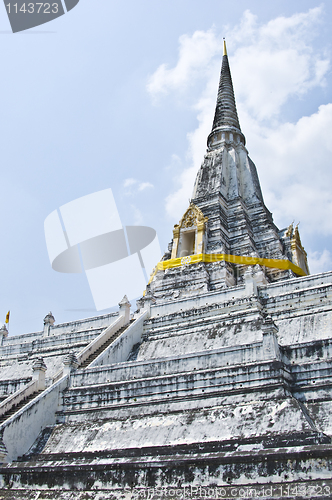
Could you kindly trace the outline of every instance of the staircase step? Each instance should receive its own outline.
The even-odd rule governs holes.
[[[0,416],[0,424],[9,418],[13,415],[29,402],[33,399],[39,394],[44,391],[37,391],[35,392],[26,398],[17,405],[12,408],[9,410],[4,414]]]
[[[134,320],[132,319],[128,324],[122,327],[116,332],[101,346],[93,353],[80,365],[79,369],[83,369],[90,365],[99,355],[100,354],[117,338],[121,335]]]

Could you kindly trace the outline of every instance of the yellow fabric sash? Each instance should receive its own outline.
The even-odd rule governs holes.
[[[181,267],[179,266],[203,262],[208,263],[220,261],[225,261],[230,263],[239,264],[250,266],[258,264],[266,267],[286,270],[290,269],[296,274],[300,276],[304,276],[308,275],[302,269],[286,259],[285,260],[275,259],[266,259],[257,257],[232,255],[226,254],[197,254],[159,262],[150,278],[149,283],[150,284],[157,271],[172,268]]]

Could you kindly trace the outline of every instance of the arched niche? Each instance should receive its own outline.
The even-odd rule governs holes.
[[[208,219],[197,206],[191,203],[189,207],[184,214],[178,225],[174,225],[173,236],[173,242],[171,258],[180,258],[191,255],[204,253],[206,230],[206,224]]]

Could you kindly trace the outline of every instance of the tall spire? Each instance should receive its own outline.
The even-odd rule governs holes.
[[[264,285],[271,281],[279,281],[290,277],[289,271],[285,267],[285,260],[289,260],[308,274],[306,255],[299,237],[292,227],[287,230],[279,231],[273,221],[272,215],[265,206],[255,165],[249,157],[245,144],[245,138],[241,131],[237,114],[232,81],[228,61],[226,45],[224,42],[223,59],[213,128],[208,138],[208,148],[197,175],[190,205],[178,224],[174,225],[173,238],[162,261],[176,262],[176,267],[181,262],[182,270],[174,270],[163,262],[162,266],[158,267],[150,282],[150,291],[157,301],[173,300],[173,297],[186,297],[217,290],[256,279],[258,284]],[[259,265],[246,271],[247,266],[242,263],[248,258],[276,259],[281,266],[274,268],[266,268]],[[215,260],[214,254],[233,255],[235,260],[228,262]],[[204,265],[202,254],[210,255]],[[157,273],[167,269],[164,275]],[[188,262],[197,266],[191,265],[187,267]]]
[[[230,69],[229,65],[225,39],[224,41],[224,47],[221,72],[216,106],[214,119],[213,123],[212,132],[226,130],[233,132],[241,133],[241,130],[237,113],[232,81]]]

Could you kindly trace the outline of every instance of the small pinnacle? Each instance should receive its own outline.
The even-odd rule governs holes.
[[[223,38],[223,56],[227,56],[227,51],[225,38]]]

